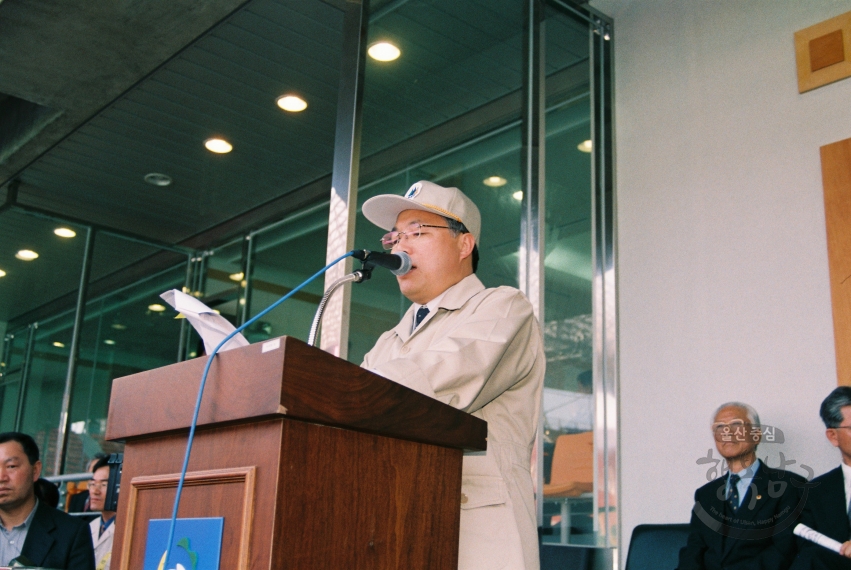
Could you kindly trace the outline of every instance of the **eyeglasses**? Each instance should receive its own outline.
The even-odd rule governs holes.
[[[384,235],[381,239],[381,244],[385,250],[390,250],[404,238],[411,239],[416,239],[423,233],[422,228],[452,229],[447,226],[442,226],[414,223],[405,231],[392,231]]]
[[[91,480],[88,484],[88,489],[95,489],[106,490],[108,487],[108,481],[99,481]]]
[[[712,425],[712,430],[716,439],[727,441],[744,441],[749,435],[752,439],[759,440],[758,429],[751,424],[740,420],[735,420],[728,423],[716,423]]]

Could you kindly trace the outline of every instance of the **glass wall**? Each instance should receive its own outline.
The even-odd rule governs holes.
[[[112,381],[116,378],[174,363],[178,358],[182,324],[168,312],[159,294],[173,288],[182,289],[186,279],[186,264],[180,264],[169,269],[143,277],[131,285],[97,297],[86,303],[85,314],[79,334],[79,350],[72,388],[69,415],[69,432],[63,473],[83,472],[88,461],[97,453],[109,453],[121,450],[121,445],[104,440]],[[31,434],[39,445],[46,474],[53,474],[63,398],[67,381],[75,318],[73,309],[6,333],[2,355],[3,374],[0,386],[0,429],[22,431]],[[159,249],[101,233],[95,238],[90,277],[91,282],[122,267],[121,258],[114,255],[116,251],[154,254]],[[70,264],[68,282],[79,282],[83,259],[79,256],[76,267]]]
[[[521,204],[521,116],[523,3],[512,0],[459,3],[450,0],[426,1],[411,0],[377,20],[370,19],[368,43],[391,41],[402,51],[399,59],[385,63],[367,59],[364,84],[362,156],[358,206],[375,194],[402,194],[412,183],[423,180],[460,188],[480,207],[483,223],[479,246],[480,263],[477,275],[486,286],[518,285],[518,259]],[[374,272],[373,281],[353,288],[349,360],[359,363],[381,333],[395,326],[410,303],[400,295],[395,279],[386,272]],[[370,224],[359,211],[356,224],[356,247],[380,250],[379,237],[386,232]]]
[[[382,230],[371,225],[359,211],[364,201],[380,193],[401,194],[418,179],[460,188],[478,204],[483,220],[478,275],[485,285],[523,287],[521,265],[527,257],[521,237],[526,204],[543,213],[543,296],[537,308],[544,335],[547,363],[537,469],[542,541],[561,545],[616,546],[616,390],[614,366],[614,296],[609,69],[611,26],[592,11],[557,0],[546,2],[540,43],[532,48],[544,60],[543,180],[529,189],[524,128],[533,109],[524,105],[528,81],[526,1],[520,0],[410,0],[402,2],[374,2],[368,30],[368,45],[389,40],[402,54],[390,62],[368,58],[365,65],[355,243],[356,248],[379,250]],[[80,335],[80,356],[72,396],[70,434],[65,471],[79,471],[94,452],[114,449],[103,437],[112,379],[202,354],[198,336],[157,297],[165,289],[183,288],[238,326],[289,292],[324,265],[329,222],[328,193],[295,199],[278,221],[244,222],[240,230],[217,238],[192,255],[189,265],[179,264],[89,302]],[[53,457],[74,321],[71,311],[7,330],[0,366],[0,429],[20,428],[37,436],[50,466]],[[395,326],[409,305],[389,272],[376,270],[369,282],[352,285],[348,360],[359,363],[381,333]],[[321,278],[243,333],[251,343],[287,334],[305,340],[324,286]],[[90,281],[132,270],[127,260],[150,257],[158,248],[98,233]],[[264,199],[283,199],[297,190],[286,184],[273,197],[271,178],[280,149],[256,161],[256,170],[219,189],[235,200],[240,191],[251,193],[254,175],[266,181]],[[311,186],[331,185],[330,145],[323,143],[321,160],[311,163]],[[81,261],[78,251],[67,282],[77,283]],[[250,34],[251,17],[238,32]],[[329,118],[326,92],[323,117]]]

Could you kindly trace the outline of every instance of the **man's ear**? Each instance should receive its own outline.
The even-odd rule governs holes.
[[[42,462],[38,459],[33,466],[34,467],[33,472],[33,481],[35,481],[39,479],[41,474],[42,468]]]
[[[469,233],[463,233],[458,236],[461,238],[460,243],[460,248],[459,253],[462,260],[472,255],[472,252],[475,246],[475,238]]]
[[[834,447],[839,447],[839,442],[836,429],[828,428],[826,431],[826,437]]]

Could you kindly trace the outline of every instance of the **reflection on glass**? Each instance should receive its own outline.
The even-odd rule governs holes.
[[[286,221],[254,235],[254,254],[251,266],[251,278],[250,315],[253,316],[270,306],[324,266],[328,231],[328,204],[324,203],[289,217]],[[293,336],[302,340],[307,339],[313,317],[323,293],[324,280],[320,277],[254,324],[244,333],[249,342],[256,342],[284,335]]]
[[[512,0],[486,4],[461,4],[448,0],[427,1],[413,0],[400,4],[369,27],[369,42],[392,38],[404,54],[390,65],[367,60],[364,95],[361,177],[358,204],[377,194],[403,194],[415,181],[428,180],[444,186],[459,188],[477,204],[483,219],[479,248],[481,262],[476,274],[486,287],[518,284],[518,261],[521,203],[512,196],[521,189],[520,145],[520,91],[522,84],[522,3]],[[349,360],[359,363],[381,334],[395,326],[411,303],[400,294],[395,278],[386,271],[376,270],[371,281],[352,288]],[[356,222],[356,247],[381,250],[380,238],[387,231],[374,226],[359,213]]]
[[[152,311],[148,306],[162,300],[158,296],[166,290],[182,288],[185,278],[186,267],[181,264],[88,304],[80,338],[80,351],[72,396],[70,415],[70,430],[64,470],[68,474],[84,471],[88,462],[97,453],[112,453],[122,451],[124,445],[104,440],[112,383],[114,379],[172,364],[177,360],[181,323],[171,309],[164,311]],[[54,432],[58,417],[58,410],[56,415],[41,415],[51,420]],[[66,347],[70,347],[70,327],[58,333],[68,335]],[[59,398],[60,403],[65,378],[63,374]],[[67,364],[67,348],[63,348],[65,361],[60,364]]]
[[[547,19],[546,61],[547,65],[546,163],[545,308],[542,323],[547,364],[543,402],[544,425],[543,448],[544,541],[565,544],[595,545],[601,543],[601,528],[595,516],[594,430],[592,287],[592,216],[591,155],[578,147],[591,136],[587,25],[553,11]]]

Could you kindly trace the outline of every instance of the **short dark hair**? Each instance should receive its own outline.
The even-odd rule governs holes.
[[[35,495],[39,500],[44,502],[53,508],[57,508],[60,498],[59,488],[53,483],[43,478],[39,478],[34,485]]]
[[[464,224],[452,218],[444,217],[447,223],[448,227],[454,234],[456,236],[461,233],[470,233]],[[471,255],[472,259],[472,265],[473,273],[476,273],[479,260],[479,253],[477,244],[475,244]]]
[[[91,468],[91,473],[95,473],[99,469],[103,467],[109,467],[109,456],[105,456],[100,458]]]
[[[0,434],[0,445],[12,441],[19,443],[22,447],[27,457],[30,464],[33,465],[39,461],[39,450],[37,445],[32,437],[24,433],[18,432],[4,432]]]
[[[820,415],[822,420],[827,428],[836,428],[840,426],[843,420],[842,408],[851,406],[851,387],[847,386],[840,386],[833,390],[825,399],[822,403],[820,409]]]

